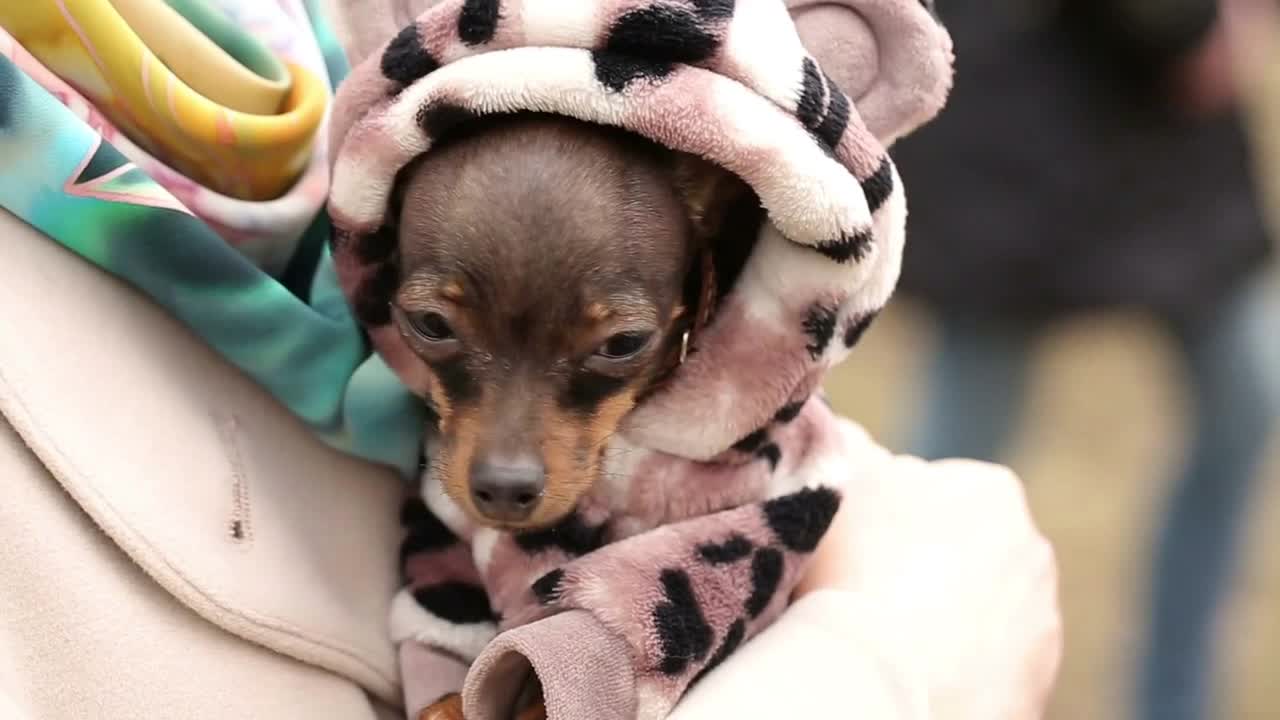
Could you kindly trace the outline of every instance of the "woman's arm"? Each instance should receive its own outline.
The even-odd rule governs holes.
[[[778,622],[694,688],[673,715],[673,720],[711,720],[716,718],[857,717],[867,720],[1018,720],[1041,717],[1056,672],[1062,648],[1056,567],[1051,547],[1034,526],[1019,480],[1006,469],[972,461],[925,462],[911,458],[892,458],[846,490],[846,501],[816,554],[794,604]]]
[[[854,717],[864,720],[924,720],[946,717],[931,714],[926,690],[906,659],[896,657],[904,649],[884,638],[878,638],[870,615],[860,612],[857,593],[826,589],[808,593],[791,606],[778,622],[749,643],[693,689],[671,715],[669,720],[690,720],[804,718],[820,719]]]

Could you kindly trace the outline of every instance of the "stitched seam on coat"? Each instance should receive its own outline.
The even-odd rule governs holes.
[[[252,544],[253,538],[249,496],[248,478],[238,440],[240,429],[240,419],[233,413],[220,418],[215,418],[215,423],[220,440],[231,467],[232,481],[232,504],[231,517],[228,523],[228,532],[231,539],[238,545],[247,546]]]

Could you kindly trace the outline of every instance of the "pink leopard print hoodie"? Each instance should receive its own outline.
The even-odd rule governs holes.
[[[906,213],[902,182],[884,147],[940,110],[951,78],[951,42],[927,5],[919,0],[853,0],[819,4],[776,0],[442,0],[354,69],[338,94],[331,123],[335,156],[330,208],[335,262],[345,291],[389,368],[404,373],[415,360],[388,321],[387,304],[397,276],[395,244],[380,241],[397,173],[453,124],[492,112],[541,111],[622,127],[677,150],[698,154],[739,175],[754,189],[767,213],[745,266],[674,378],[630,415],[609,447],[604,477],[570,517],[548,530],[513,535],[473,525],[424,470],[420,497],[405,505],[404,587],[391,608],[391,631],[400,647],[409,716],[446,693],[463,690],[467,718],[505,720],[530,671],[538,674],[551,720],[665,718],[687,688],[776,618],[839,506],[844,460],[852,426],[834,416],[818,396],[824,372],[844,358],[889,298],[899,271]],[[875,69],[852,74],[875,79],[851,100],[822,69],[796,32],[832,10],[855,13],[869,32],[852,43]],[[859,113],[860,101],[875,111],[874,132]]]

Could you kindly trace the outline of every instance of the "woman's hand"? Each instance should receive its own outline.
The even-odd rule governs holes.
[[[846,590],[858,598],[849,611],[873,613],[866,621],[885,654],[895,657],[894,670],[913,675],[900,680],[922,686],[929,697],[929,716],[943,720],[1007,720],[1041,717],[1057,669],[1063,643],[1057,595],[1057,571],[1051,546],[1034,526],[1019,480],[1007,469],[971,461],[924,462],[913,458],[893,458],[850,486],[835,522],[817,552],[797,595],[820,589]]]

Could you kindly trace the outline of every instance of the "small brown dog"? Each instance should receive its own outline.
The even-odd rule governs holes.
[[[715,272],[707,253],[733,199],[746,193],[746,186],[731,175],[622,131],[554,116],[523,115],[474,120],[403,172],[398,220],[401,279],[392,307],[397,327],[428,373],[429,402],[438,416],[439,440],[429,459],[452,499],[486,525],[515,530],[546,526],[568,514],[597,477],[604,445],[628,410],[681,362],[690,336],[707,320],[715,291]]]

